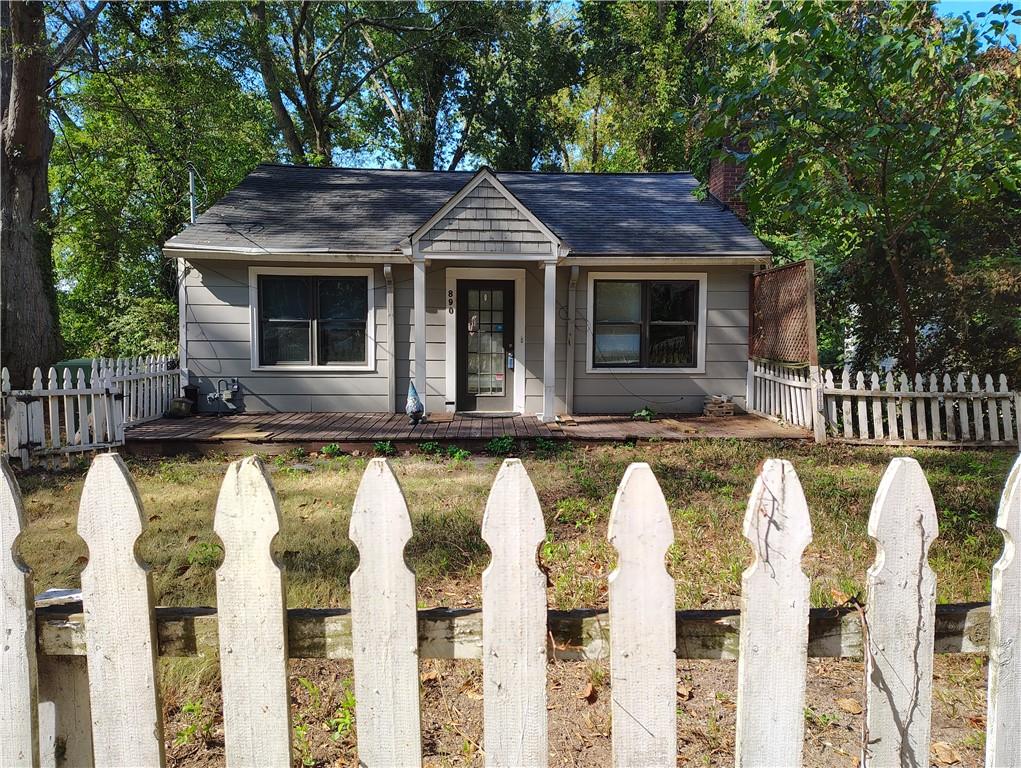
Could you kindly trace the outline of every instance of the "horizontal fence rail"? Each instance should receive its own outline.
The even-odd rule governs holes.
[[[269,475],[257,457],[231,464],[217,500],[214,527],[224,545],[224,559],[216,573],[219,609],[155,608],[149,571],[135,552],[148,521],[127,468],[116,454],[100,454],[93,462],[83,489],[77,529],[90,550],[78,603],[36,607],[30,576],[14,544],[27,527],[18,487],[5,459],[0,464],[0,632],[5,639],[0,659],[0,766],[54,765],[56,749],[72,765],[166,765],[157,661],[160,655],[207,655],[220,658],[227,764],[289,764],[293,758],[286,673],[288,657],[352,658],[354,664],[358,761],[366,766],[421,763],[420,658],[480,658],[483,666],[485,765],[547,765],[545,676],[549,659],[609,659],[613,712],[613,766],[674,765],[677,745],[676,658],[738,659],[736,765],[801,765],[808,656],[863,657],[866,735],[860,759],[864,766],[929,765],[933,653],[988,651],[986,764],[1021,768],[1021,570],[1013,545],[1021,536],[1021,458],[1008,477],[996,523],[1007,544],[992,572],[990,605],[938,606],[927,552],[938,534],[935,506],[922,470],[914,459],[894,458],[883,477],[868,522],[878,555],[867,576],[867,603],[844,609],[810,610],[801,553],[811,542],[811,517],[795,469],[788,461],[766,460],[749,497],[742,532],[750,545],[752,565],[743,573],[740,611],[676,611],[674,582],[664,562],[674,532],[665,499],[648,464],[632,464],[620,482],[607,532],[619,560],[609,577],[609,610],[549,612],[537,555],[546,535],[538,499],[520,460],[505,461],[491,490],[481,531],[494,556],[483,576],[482,609],[417,611],[415,578],[403,558],[413,528],[404,495],[386,459],[371,460],[357,492],[349,533],[361,559],[351,579],[351,610],[286,610],[285,573],[270,551],[282,519]]]
[[[3,414],[6,455],[18,459],[26,469],[34,460],[103,449],[123,445],[125,427],[162,417],[180,390],[180,372],[176,362],[164,356],[144,358],[93,359],[88,373],[80,366],[74,375],[70,368],[63,368],[62,375],[52,366],[45,377],[39,368],[34,369],[32,389],[12,389],[7,368],[0,372],[0,395],[3,399]]]

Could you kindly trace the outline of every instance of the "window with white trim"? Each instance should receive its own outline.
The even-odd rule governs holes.
[[[370,283],[366,275],[321,276],[283,274],[259,274],[257,278],[259,366],[363,366],[369,363],[369,337],[367,331]]]
[[[700,284],[698,280],[682,279],[595,279],[593,283],[592,368],[681,369],[697,368],[700,364],[698,357],[699,351]]]

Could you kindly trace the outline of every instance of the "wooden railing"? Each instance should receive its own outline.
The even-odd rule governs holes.
[[[52,366],[44,379],[41,369],[35,368],[31,389],[12,390],[6,367],[0,374],[0,395],[3,399],[4,440],[7,456],[19,459],[24,468],[43,457],[52,460],[57,456],[103,449],[124,444],[124,427],[162,417],[172,398],[179,396],[181,372],[167,356],[144,358],[93,359],[89,375],[81,367],[73,378],[70,369],[64,368],[62,378]]]
[[[136,553],[147,519],[125,465],[116,454],[97,455],[83,487],[77,530],[89,548],[79,605],[34,609],[31,577],[18,560],[14,543],[27,527],[14,476],[4,460],[0,470],[0,630],[6,649],[0,656],[0,766],[53,764],[55,744],[73,766],[164,766],[165,757],[157,656],[219,652],[227,765],[291,765],[292,756],[286,659],[296,656],[353,658],[359,765],[416,765],[421,763],[419,658],[482,658],[486,765],[542,766],[548,763],[546,680],[548,659],[610,659],[613,765],[675,766],[677,753],[676,658],[738,658],[736,765],[801,765],[808,655],[853,656],[865,658],[864,766],[929,765],[933,652],[989,652],[986,765],[1019,768],[1021,750],[1021,570],[1012,542],[992,571],[990,606],[938,606],[927,553],[937,534],[936,508],[921,468],[912,458],[893,459],[879,486],[867,529],[879,553],[867,576],[867,601],[861,612],[811,610],[801,554],[812,538],[809,511],[795,470],[788,461],[765,461],[750,495],[742,530],[751,547],[752,563],[743,574],[740,612],[675,611],[675,584],[664,563],[674,532],[666,501],[648,464],[632,464],[623,475],[607,530],[619,564],[608,577],[609,611],[548,612],[546,581],[536,559],[546,533],[539,501],[521,461],[505,460],[492,487],[481,526],[493,558],[482,577],[482,610],[416,610],[416,582],[402,555],[413,532],[409,512],[397,479],[385,459],[370,461],[356,495],[348,533],[360,555],[350,582],[351,610],[286,610],[283,569],[270,553],[282,519],[267,471],[256,457],[231,463],[221,489],[213,523],[226,552],[216,575],[218,609],[154,608],[149,572]],[[1021,459],[1008,478],[996,524],[1008,542],[1021,538]]]
[[[992,375],[985,375],[983,383],[977,375],[916,376],[913,385],[905,374],[896,376],[889,372],[881,379],[878,373],[851,373],[846,369],[836,374],[827,370],[824,375],[825,417],[830,437],[858,443],[942,445],[1021,445],[1021,393],[1010,390],[1005,375],[998,375],[998,388]]]

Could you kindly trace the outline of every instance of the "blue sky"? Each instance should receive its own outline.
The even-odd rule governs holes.
[[[977,14],[988,10],[995,4],[994,0],[945,0],[936,4],[938,11],[941,15],[955,15],[962,16],[966,13],[970,14],[972,19],[976,19]],[[1006,34],[1012,34],[1021,39],[1021,17],[1015,17]],[[1014,10],[1021,9],[1021,2],[1013,2]]]

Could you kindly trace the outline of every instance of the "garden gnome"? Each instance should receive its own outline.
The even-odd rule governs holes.
[[[413,382],[409,382],[409,386],[406,407],[406,413],[410,420],[411,424],[417,426],[420,422],[424,414],[424,405],[419,396]]]

